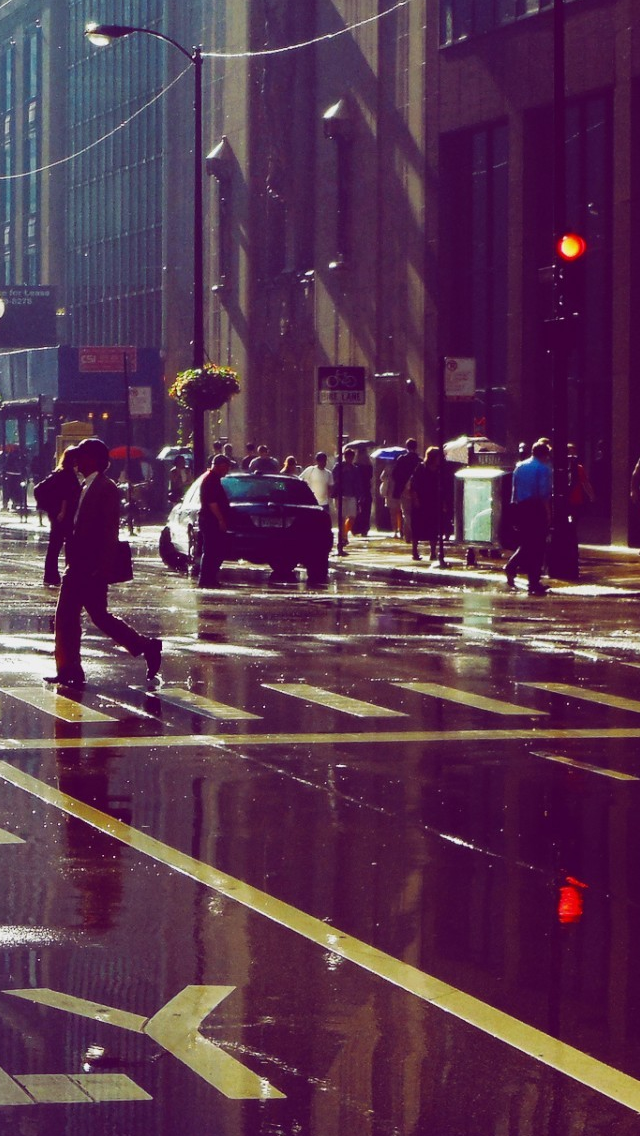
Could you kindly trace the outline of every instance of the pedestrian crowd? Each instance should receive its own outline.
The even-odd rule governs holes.
[[[338,539],[346,545],[352,535],[368,535],[375,494],[379,494],[387,510],[388,527],[394,539],[405,539],[414,560],[421,560],[420,545],[427,544],[432,562],[438,556],[438,544],[450,525],[440,448],[428,446],[421,460],[416,438],[407,438],[405,446],[388,450],[377,485],[367,443],[347,445],[331,467],[326,451],[317,451],[314,461],[301,468],[294,454],[279,462],[266,444],[246,443],[244,456],[236,459],[231,442],[217,441],[199,493],[202,552],[199,581],[201,587],[217,587],[231,511],[222,479],[232,471],[282,475],[298,478],[309,486],[320,508],[330,514],[337,501],[342,527]],[[44,566],[44,585],[60,589],[54,622],[56,673],[45,681],[62,685],[82,685],[85,680],[81,659],[81,615],[84,608],[96,626],[132,655],[145,657],[148,678],[154,679],[161,667],[162,641],[140,633],[108,610],[108,586],[124,578],[116,573],[121,513],[119,486],[107,476],[111,455],[105,443],[93,436],[63,451],[54,470],[35,485],[34,494],[39,511],[46,513],[51,524]],[[526,574],[530,596],[543,596],[547,591],[541,583],[550,529],[553,486],[552,448],[549,438],[539,438],[528,453],[523,444],[511,480],[511,521],[518,545],[504,567],[508,586],[514,587],[517,574]],[[567,522],[574,530],[583,512],[596,496],[573,444],[567,444]],[[181,500],[193,477],[185,454],[178,454],[169,473],[168,495],[171,505]],[[631,475],[630,496],[633,504],[640,505],[640,459]],[[64,550],[65,569],[61,578],[58,558]]]
[[[389,447],[379,465],[379,477],[375,476],[368,443],[346,444],[340,457],[331,461],[326,451],[318,451],[313,461],[303,467],[291,453],[280,462],[265,443],[247,442],[243,456],[235,456],[233,444],[221,439],[214,442],[209,467],[200,487],[200,524],[203,546],[199,583],[206,588],[217,584],[224,542],[220,537],[228,528],[230,509],[222,478],[232,471],[293,476],[307,483],[321,509],[340,518],[339,551],[355,536],[367,536],[371,527],[374,502],[386,510],[385,525],[393,539],[404,539],[415,561],[422,560],[421,545],[426,546],[431,561],[438,559],[438,543],[452,534],[451,477],[445,477],[441,450],[430,444],[421,458],[417,438],[409,437],[403,447]],[[546,592],[541,583],[550,529],[553,476],[551,441],[540,437],[529,450],[522,443],[512,478],[510,522],[518,545],[504,567],[508,586],[513,588],[519,572],[527,577],[529,595],[540,596]],[[59,557],[64,548],[68,568],[74,543],[82,487],[78,478],[80,447],[69,447],[61,456],[54,471],[34,488],[38,508],[50,518],[50,533],[44,568],[44,584],[60,587]],[[568,485],[567,510],[577,549],[576,526],[595,494],[573,443],[567,446]],[[176,455],[168,476],[168,499],[171,506],[181,500],[193,479],[187,452]],[[631,477],[631,500],[640,504],[640,459]],[[90,598],[94,613],[105,624],[103,605]]]

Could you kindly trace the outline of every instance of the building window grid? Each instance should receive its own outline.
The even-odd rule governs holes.
[[[15,167],[15,148],[16,144],[15,131],[15,45],[11,42],[4,47],[0,56],[0,104],[3,121],[3,135],[0,153],[0,172],[5,179],[2,183],[2,191],[0,195],[0,222],[3,228],[2,273],[2,282],[6,284],[13,280],[15,233],[14,235],[15,193],[14,182],[10,179]]]
[[[80,203],[69,226],[72,236],[69,271],[73,335],[78,341],[115,342],[124,340],[159,343],[161,334],[161,195],[158,182],[163,168],[159,152],[149,149],[160,136],[161,122],[159,104],[153,104],[112,138],[78,159],[73,175],[70,199]],[[99,139],[150,100],[161,84],[164,62],[139,43],[135,47],[135,67],[131,44],[122,44],[114,51],[81,56],[70,68],[70,103],[78,109],[73,147],[77,150]],[[154,0],[143,22],[139,12],[122,20],[160,28],[161,5]],[[75,4],[69,32],[74,35],[74,21],[82,31],[89,15],[83,2]]]
[[[553,0],[440,0],[440,46],[447,46],[510,24],[522,19],[531,17],[553,8]]]
[[[22,187],[23,217],[23,276],[26,283],[35,284],[39,282],[40,268],[40,174],[36,173],[40,164],[42,128],[42,29],[38,24],[26,29],[24,43],[24,77],[23,81],[24,129],[23,155],[24,169],[29,176],[25,178]]]

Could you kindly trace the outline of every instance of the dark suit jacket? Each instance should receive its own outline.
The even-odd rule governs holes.
[[[86,578],[108,579],[112,568],[118,539],[120,508],[120,495],[117,485],[103,473],[99,472],[82,497],[78,514],[68,546],[69,567],[73,572]]]

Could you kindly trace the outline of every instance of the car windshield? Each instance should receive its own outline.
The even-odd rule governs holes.
[[[295,478],[268,476],[269,477],[257,477],[238,475],[230,475],[223,478],[223,485],[230,501],[239,502],[271,502],[279,504],[317,505],[316,498],[307,484]]]

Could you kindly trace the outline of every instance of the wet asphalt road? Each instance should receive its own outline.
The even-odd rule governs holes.
[[[214,1136],[633,1136],[640,1133],[640,897],[638,808],[640,779],[640,641],[636,597],[567,595],[539,601],[488,589],[392,587],[362,579],[309,592],[303,582],[273,587],[262,570],[227,568],[222,590],[202,594],[147,553],[137,559],[136,583],[113,590],[113,608],[167,643],[161,683],[148,690],[143,667],[87,628],[85,643],[86,691],[53,693],[41,680],[51,669],[50,621],[56,594],[41,587],[41,548],[5,533],[0,539],[0,855],[4,869],[0,931],[0,1134],[172,1135],[191,1131]]]

